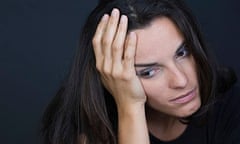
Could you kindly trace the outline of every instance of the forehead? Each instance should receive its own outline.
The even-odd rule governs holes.
[[[150,23],[150,25],[142,29],[139,29],[135,30],[135,31],[137,35],[137,42],[136,59],[136,63],[139,62],[156,62],[157,60],[166,58],[175,54],[175,52],[179,46],[180,46],[184,39],[182,35],[174,23],[169,19],[165,17],[161,17],[154,20]]]

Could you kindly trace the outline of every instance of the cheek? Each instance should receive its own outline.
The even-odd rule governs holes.
[[[187,65],[185,65],[185,73],[187,74],[188,78],[190,81],[191,82],[198,84],[196,83],[198,83],[197,80],[198,82],[197,78],[197,74],[195,61],[194,60],[192,56],[191,58]]]
[[[166,101],[164,100],[167,99],[167,84],[162,81],[164,80],[160,80],[157,79],[153,80],[142,80],[143,87],[145,92],[147,96],[148,102],[155,103],[155,102],[160,103],[158,102],[162,103]]]
[[[190,56],[190,57],[179,63],[180,68],[181,66],[182,71],[188,80],[188,85],[197,84],[198,82],[196,67],[195,61],[193,57],[194,56]]]
[[[153,109],[159,111],[157,112],[166,113],[171,113],[167,110],[169,109],[168,102],[168,98],[169,94],[168,90],[166,86],[166,84],[161,83],[153,81],[142,81],[145,92],[147,96],[147,100],[146,104]],[[160,81],[159,79],[158,81]]]

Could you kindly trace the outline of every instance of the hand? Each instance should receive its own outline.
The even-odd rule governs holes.
[[[143,104],[146,102],[146,96],[140,81],[135,72],[134,63],[136,47],[137,39],[136,34],[132,31],[127,37],[127,28],[128,20],[126,16],[122,15],[120,19],[120,13],[118,9],[113,9],[113,10],[110,16],[106,14],[104,15],[99,23],[95,34],[92,42],[93,42],[94,51],[96,59],[96,66],[101,75],[101,79],[103,83],[106,88],[113,96],[115,100],[118,107],[122,108],[133,105],[138,103]]]

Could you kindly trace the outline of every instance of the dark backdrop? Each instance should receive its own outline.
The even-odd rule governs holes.
[[[68,71],[75,52],[80,29],[87,16],[96,4],[96,0],[1,0],[0,3],[0,90],[1,97],[0,104],[0,143],[5,144],[31,144],[38,143],[37,133],[42,112],[49,101],[55,94],[64,77]],[[239,4],[239,0],[207,0],[195,1],[187,0],[188,4],[192,7],[193,11],[198,19],[207,41],[212,48],[216,51],[217,57],[223,64],[229,65],[235,69],[239,75],[240,70],[239,59],[239,44],[240,40],[239,36],[240,32]]]

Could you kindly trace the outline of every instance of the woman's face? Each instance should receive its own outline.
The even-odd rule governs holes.
[[[137,47],[135,65],[136,71],[141,81],[147,96],[147,104],[153,109],[159,112],[176,117],[184,117],[188,116],[192,114],[198,110],[201,104],[195,62],[193,57],[190,52],[188,47],[184,44],[184,38],[171,20],[165,17],[155,19],[149,26],[146,27],[146,28],[134,30],[137,35]]]

